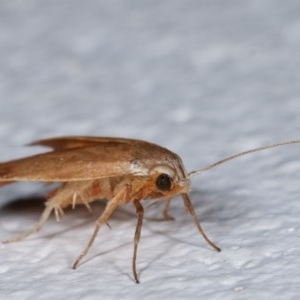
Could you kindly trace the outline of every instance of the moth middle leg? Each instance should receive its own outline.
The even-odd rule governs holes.
[[[81,261],[87,253],[91,247],[102,225],[106,223],[107,224],[110,217],[117,207],[127,199],[129,186],[125,184],[121,185],[120,189],[116,192],[115,196],[107,202],[105,209],[98,219],[97,219],[95,228],[88,242],[83,250],[79,256],[78,256],[73,265],[73,269],[76,269]]]
[[[132,266],[134,278],[136,283],[140,283],[139,278],[136,267],[137,253],[138,246],[140,239],[142,226],[144,214],[144,210],[142,205],[141,205],[140,201],[136,200],[133,202],[136,209],[136,211],[138,218],[134,239],[134,251],[132,261]]]

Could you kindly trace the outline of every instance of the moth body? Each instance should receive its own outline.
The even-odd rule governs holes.
[[[300,143],[299,140],[284,142],[253,149],[238,153],[216,162],[204,168],[187,173],[179,156],[165,148],[145,141],[131,139],[102,137],[77,137],[66,137],[52,138],[38,141],[30,144],[51,147],[52,151],[3,163],[0,164],[0,187],[9,184],[20,181],[31,181],[54,182],[60,183],[60,186],[48,194],[44,210],[37,224],[30,230],[6,242],[20,241],[31,234],[39,231],[53,212],[58,221],[63,214],[63,210],[69,206],[75,207],[83,203],[90,210],[89,202],[101,199],[107,199],[106,207],[97,220],[92,234],[83,250],[74,263],[73,268],[77,267],[92,245],[102,225],[108,223],[110,217],[116,208],[123,204],[132,203],[136,209],[137,223],[134,238],[134,248],[132,262],[132,268],[135,281],[139,284],[139,276],[136,268],[137,250],[140,238],[144,212],[141,200],[164,199],[166,203],[163,213],[164,218],[168,220],[172,219],[168,212],[172,198],[177,195],[181,196],[186,210],[191,216],[196,227],[208,244],[218,251],[220,250],[206,235],[201,226],[188,195],[190,184],[190,178],[235,158],[255,152],[284,145]]]

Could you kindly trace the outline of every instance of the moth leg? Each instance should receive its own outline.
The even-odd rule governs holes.
[[[47,206],[44,210],[37,224],[30,230],[22,233],[10,239],[3,241],[3,243],[10,243],[20,241],[24,239],[30,235],[39,231],[48,219],[51,214],[51,213],[54,208],[53,206]]]
[[[138,275],[136,268],[137,251],[138,245],[140,238],[143,220],[144,212],[143,206],[141,204],[138,200],[135,200],[133,203],[136,209],[136,211],[138,218],[134,239],[134,250],[132,262],[132,266],[134,278],[136,282],[136,283],[140,283]]]
[[[208,244],[213,247],[213,248],[219,252],[221,251],[221,248],[220,248],[216,245],[208,238],[200,224],[200,223],[197,217],[192,204],[187,194],[181,194],[184,204],[186,211],[192,216],[194,223],[196,226],[198,230]]]
[[[72,196],[72,202],[71,206],[74,211],[75,208],[77,203],[82,204],[85,206],[88,211],[88,212],[92,213],[92,209],[89,203],[89,201],[84,198],[81,197],[83,196],[77,195],[79,194],[75,191]],[[78,201],[79,199],[77,198],[80,198],[80,201]]]
[[[30,230],[24,232],[10,239],[3,241],[3,243],[8,243],[20,241],[32,234],[39,232],[42,227],[46,222],[49,218],[53,210],[57,221],[59,221],[60,217],[64,215],[63,209],[61,208],[65,207],[66,193],[64,193],[64,188],[62,185],[62,187],[49,193],[49,197],[45,204],[45,208],[39,220],[34,227]]]
[[[172,221],[176,219],[171,215],[169,213],[170,205],[172,198],[168,198],[166,201],[166,202],[163,212],[163,216],[164,220],[168,221]]]
[[[73,269],[76,269],[81,261],[87,253],[91,247],[102,225],[108,223],[108,220],[111,215],[114,211],[119,205],[121,203],[125,200],[127,193],[128,185],[127,187],[126,185],[121,188],[120,189],[114,197],[109,201],[108,201],[104,211],[103,212],[96,222],[96,226],[93,233],[84,249],[75,261],[73,265]]]

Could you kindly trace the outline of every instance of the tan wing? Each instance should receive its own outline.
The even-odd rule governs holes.
[[[67,149],[84,147],[88,146],[99,145],[99,143],[115,142],[122,143],[127,143],[127,144],[136,142],[140,142],[142,141],[132,139],[120,138],[107,137],[79,136],[66,136],[62,137],[57,137],[39,140],[33,142],[29,144],[30,146],[35,145],[37,145],[49,147],[53,148],[55,150],[60,150]]]
[[[54,151],[8,162],[0,164],[0,182],[25,181],[35,181],[58,182],[73,181],[90,180],[108,177],[116,177],[128,175],[141,176],[146,176],[153,165],[153,159],[157,164],[164,163],[171,163],[178,158],[175,154],[157,145],[142,141],[126,139],[112,138],[74,137],[63,137],[38,141],[33,143],[35,145],[42,145],[54,147]]]

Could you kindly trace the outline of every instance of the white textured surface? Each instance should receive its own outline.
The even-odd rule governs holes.
[[[300,4],[298,0],[208,1],[87,1],[13,0],[0,3],[0,157],[2,161],[36,152],[41,149],[21,148],[23,144],[38,138],[65,134],[106,135],[141,138],[161,144],[180,154],[188,170],[201,167],[229,154],[272,142],[299,137],[300,84]],[[185,213],[179,199],[174,200],[172,210],[176,222],[157,222],[149,220],[160,213],[160,206],[152,206],[147,211],[148,218],[143,228],[138,260],[142,285],[133,283],[131,271],[132,242],[136,220],[131,206],[116,211],[110,223],[114,230],[103,228],[92,250],[78,270],[72,270],[71,265],[89,237],[96,214],[91,217],[83,208],[71,212],[58,224],[52,218],[38,235],[16,244],[0,245],[0,299],[190,299],[298,299],[300,290],[300,196],[299,175],[300,167],[299,146],[295,145],[254,155],[227,164],[193,180],[192,199],[207,234],[223,248],[221,253],[214,252],[206,245]],[[42,209],[38,202],[18,201],[17,205],[4,205],[18,199],[43,194],[47,188],[34,184],[21,184],[3,188],[0,192],[0,238],[5,239],[29,227],[37,220]]]

